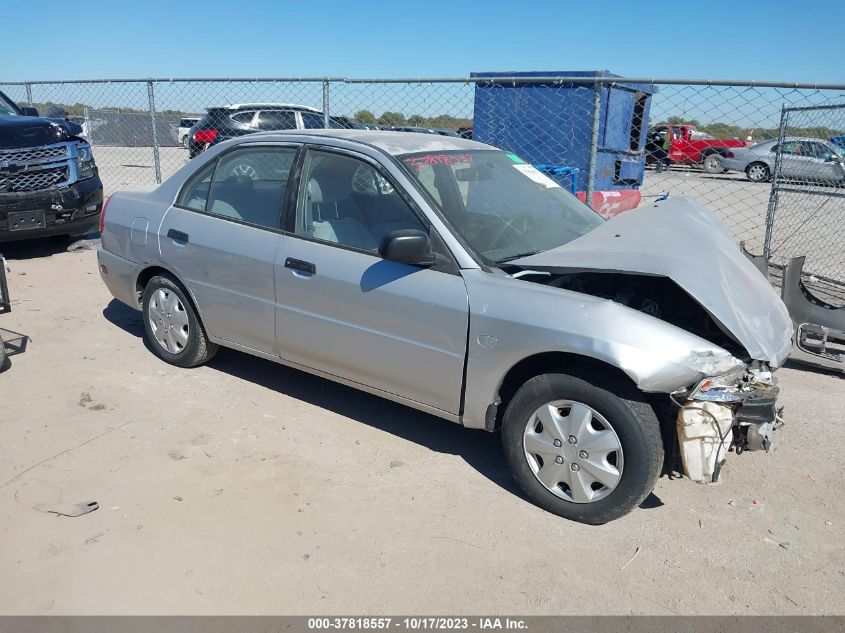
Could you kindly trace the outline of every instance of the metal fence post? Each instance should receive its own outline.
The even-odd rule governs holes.
[[[602,84],[595,80],[594,85],[594,95],[592,117],[592,125],[589,155],[586,194],[585,198],[586,204],[592,208],[592,200],[595,184],[595,178],[597,154],[600,118]]]
[[[778,151],[776,152],[774,169],[772,176],[772,182],[768,204],[765,227],[765,234],[763,250],[763,255],[767,260],[771,255],[771,242],[773,234],[775,216],[778,202],[778,196],[779,178],[781,166],[782,145],[784,141],[786,125],[788,118],[788,112],[785,104],[782,105],[778,139]]]
[[[26,93],[28,105],[30,107],[34,106],[33,105],[32,90],[32,87],[30,83],[26,83],[25,87],[26,89]]]
[[[157,136],[155,113],[156,115],[153,82],[147,81],[148,102],[150,115],[150,123],[153,152],[154,167],[156,183],[161,183],[161,169],[159,148]]]
[[[329,121],[329,83],[328,79],[323,79],[322,86],[323,84],[323,128],[330,128]]]

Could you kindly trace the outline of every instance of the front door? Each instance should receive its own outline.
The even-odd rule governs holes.
[[[281,231],[282,204],[289,174],[297,151],[295,146],[243,146],[222,155],[197,173],[184,187],[175,204],[167,211],[160,228],[159,239],[163,260],[171,266],[193,295],[205,326],[211,336],[272,355],[275,348],[275,306],[274,261],[280,241],[286,239]]]
[[[286,359],[454,414],[459,412],[468,318],[468,297],[462,277],[451,270],[418,268],[381,259],[376,252],[381,238],[390,231],[409,228],[430,230],[418,212],[409,205],[392,182],[368,159],[347,153],[309,150],[304,161],[292,231],[295,236],[278,245],[275,268],[278,301],[276,331],[279,355]]]

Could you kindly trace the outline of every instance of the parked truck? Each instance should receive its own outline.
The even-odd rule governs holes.
[[[31,107],[21,108],[0,91],[0,242],[52,235],[82,235],[97,229],[103,198],[103,188],[89,143],[82,137],[82,126],[65,118],[40,117],[37,110]]]
[[[718,159],[732,148],[746,147],[746,142],[739,139],[717,139],[708,134],[698,131],[694,126],[686,124],[656,125],[647,135],[646,152],[647,163],[652,165],[661,156],[667,134],[671,135],[668,153],[669,164],[694,165],[700,166],[706,172],[712,174],[721,173],[723,169]]]

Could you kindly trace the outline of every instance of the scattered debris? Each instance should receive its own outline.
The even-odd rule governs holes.
[[[183,497],[177,495],[177,496],[172,497],[172,499],[177,501],[179,502],[183,501]]]
[[[401,460],[394,460],[390,462],[389,467],[391,468],[395,468],[400,467],[407,464],[405,462]]]
[[[791,548],[791,543],[786,541],[779,543],[779,545],[782,549],[789,551]]]
[[[754,498],[740,498],[738,499],[734,499],[729,502],[731,506],[743,509],[747,509],[753,511],[762,511],[764,505],[761,500]]]
[[[109,509],[110,512],[115,512],[120,510],[120,506],[111,506]]]
[[[638,555],[640,551],[640,547],[637,547],[634,554],[633,555],[620,569],[620,571],[625,569],[629,564],[635,560]]]
[[[99,504],[96,501],[86,502],[74,504],[38,504],[33,507],[40,512],[51,513],[61,516],[78,517],[93,512],[99,508]]]
[[[800,606],[800,605],[788,596],[784,595],[784,597],[794,605],[796,606]]]
[[[97,543],[99,539],[100,538],[106,534],[103,531],[85,539],[85,544],[90,544]]]
[[[92,398],[89,392],[82,392],[80,398],[78,402],[79,406],[85,407],[92,402]]]
[[[815,482],[816,480],[812,473],[807,473],[807,477],[812,481]]]

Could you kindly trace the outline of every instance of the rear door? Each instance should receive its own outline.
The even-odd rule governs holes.
[[[184,186],[175,204],[167,211],[159,229],[159,241],[163,260],[171,266],[193,295],[206,328],[213,337],[267,353],[273,353],[275,346],[275,307],[274,262],[279,241],[284,239],[281,228],[281,212],[288,179],[298,148],[290,145],[241,145],[205,165]]]
[[[280,243],[276,259],[277,331],[278,353],[285,359],[454,414],[459,413],[468,319],[468,300],[464,281],[452,264],[426,269],[383,260],[376,253],[381,238],[391,230],[413,228],[426,231],[430,228],[393,181],[387,178],[370,159],[356,154],[316,149],[307,152],[302,169],[295,213],[291,210],[288,228],[293,237]]]

